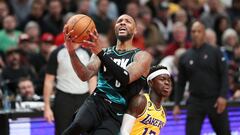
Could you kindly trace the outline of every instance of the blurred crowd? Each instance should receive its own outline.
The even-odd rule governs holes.
[[[139,48],[149,51],[154,57],[153,65],[160,64],[167,66],[172,75],[175,84],[177,81],[178,70],[177,66],[179,57],[189,48],[191,48],[191,39],[190,32],[191,25],[194,20],[200,20],[206,25],[206,42],[220,49],[227,60],[228,68],[229,91],[228,95],[229,99],[236,99],[240,97],[240,16],[240,0],[4,0],[0,0],[0,82],[1,89],[8,89],[9,92],[15,95],[22,95],[24,99],[35,100],[28,95],[36,96],[36,94],[41,97],[43,93],[43,83],[45,74],[46,66],[49,56],[54,49],[64,44],[64,38],[62,33],[63,27],[69,17],[75,14],[85,14],[91,16],[95,23],[97,29],[100,34],[100,40],[104,47],[114,45],[116,41],[114,34],[114,24],[118,16],[124,13],[131,15],[136,20],[138,32],[133,39],[134,45]],[[31,84],[31,92],[22,89],[26,88]],[[173,101],[173,95],[168,99]]]

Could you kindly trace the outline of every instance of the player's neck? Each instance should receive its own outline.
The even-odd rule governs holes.
[[[132,42],[133,41],[129,40],[124,42],[118,41],[117,40],[116,50],[119,51],[126,51],[136,49],[132,46]]]
[[[150,93],[149,96],[150,94],[150,99],[154,104],[157,108],[160,108],[161,106],[162,97],[160,97],[155,93],[154,92],[152,89]]]

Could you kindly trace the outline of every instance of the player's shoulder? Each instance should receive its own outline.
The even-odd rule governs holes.
[[[135,96],[130,100],[130,105],[133,104],[131,105],[137,106],[137,104],[140,104],[145,102],[145,99],[147,102],[147,100],[143,94],[139,94]]]
[[[134,57],[135,59],[148,60],[152,60],[152,56],[149,52],[142,50],[141,50],[137,52],[136,53]]]
[[[141,55],[146,55],[150,56],[152,55],[148,52],[144,50],[139,50],[138,48],[138,52],[137,50],[136,54]]]
[[[138,116],[143,113],[145,109],[147,104],[147,100],[145,96],[143,94],[139,94],[135,96],[130,100],[130,102],[128,107],[128,111],[132,114],[136,114],[134,115]]]

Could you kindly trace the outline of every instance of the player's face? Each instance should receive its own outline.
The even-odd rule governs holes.
[[[121,16],[117,19],[117,21],[115,27],[115,32],[117,39],[123,42],[128,40],[131,39],[136,32],[136,25],[134,19],[128,15],[123,15]]]
[[[172,90],[172,84],[171,79],[169,75],[160,75],[156,77],[152,80],[152,82],[151,89],[155,91],[158,96],[164,97],[168,97],[170,94]]]

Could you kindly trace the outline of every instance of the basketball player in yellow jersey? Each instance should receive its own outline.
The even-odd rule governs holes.
[[[155,66],[153,67],[152,67],[149,74],[147,78],[148,84],[150,88],[150,92],[151,93],[147,94],[138,95],[133,98],[129,104],[128,112],[124,114],[124,116],[121,128],[121,135],[159,135],[160,133],[161,128],[165,125],[166,121],[166,115],[164,110],[161,104],[162,99],[169,96],[172,89],[172,84],[170,74],[165,66]]]

